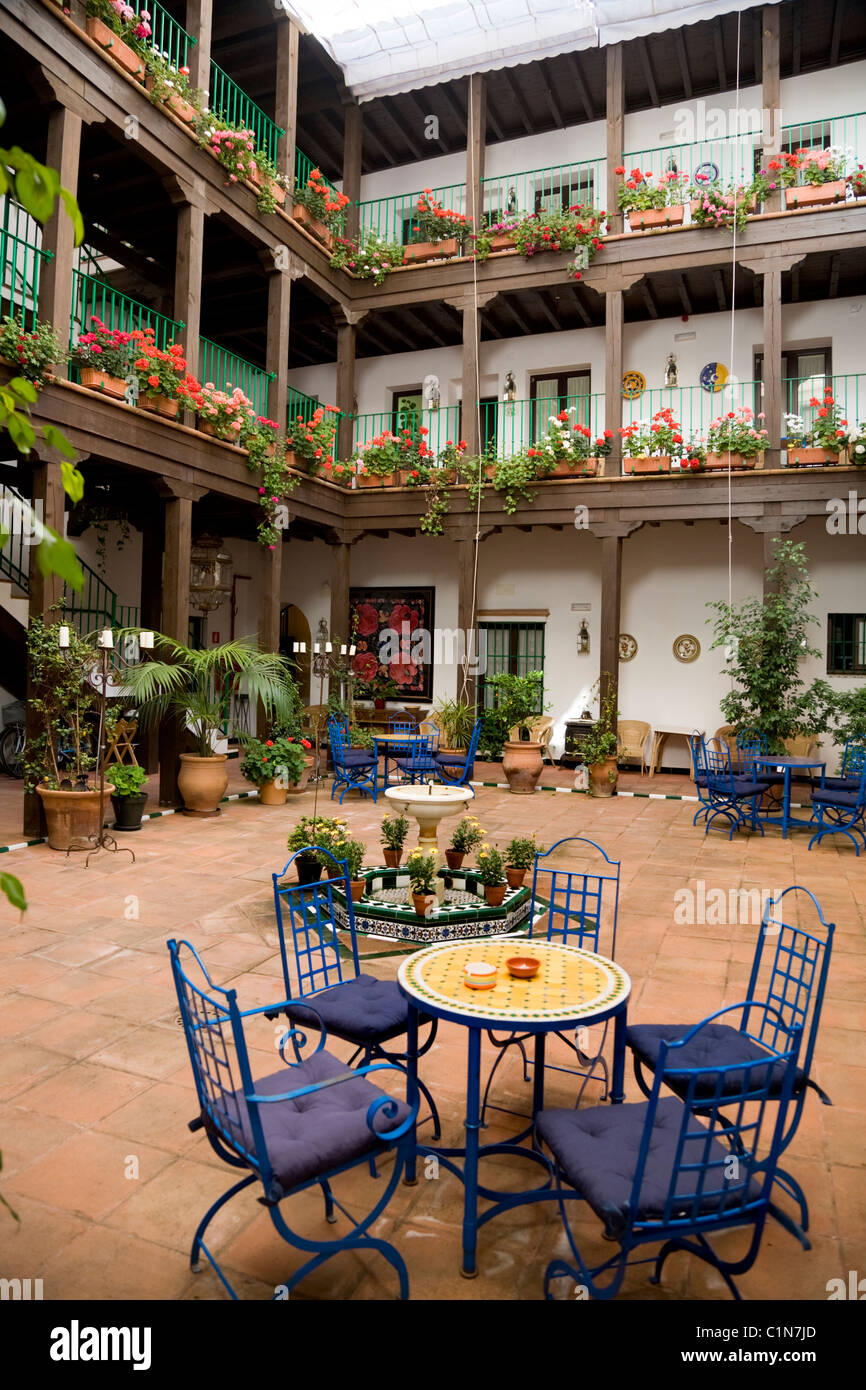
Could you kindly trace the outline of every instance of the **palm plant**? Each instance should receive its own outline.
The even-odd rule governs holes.
[[[213,756],[213,740],[222,737],[228,695],[243,682],[252,703],[260,702],[271,722],[290,718],[294,709],[293,682],[287,663],[281,655],[262,651],[253,637],[238,638],[208,649],[198,650],[158,632],[154,639],[154,647],[163,657],[141,662],[124,672],[124,682],[140,709],[143,722],[157,724],[169,715],[181,719],[196,737],[200,757]]]

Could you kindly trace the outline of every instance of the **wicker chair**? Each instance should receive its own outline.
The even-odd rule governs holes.
[[[646,746],[652,734],[651,725],[645,721],[627,720],[619,720],[617,726],[617,761],[639,760],[641,768],[641,776],[647,771]]]
[[[540,743],[542,747],[542,760],[547,759],[552,765],[554,761],[550,749],[550,741],[554,725],[554,719],[549,716],[540,716],[528,723],[530,741]],[[509,737],[510,741],[520,741],[520,729],[518,725],[510,730]]]

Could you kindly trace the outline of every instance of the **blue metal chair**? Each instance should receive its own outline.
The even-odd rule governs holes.
[[[415,719],[405,715],[398,717],[392,717],[388,722],[387,729],[388,735],[405,735],[409,737],[413,736],[416,730],[417,726]]]
[[[649,1101],[586,1109],[545,1109],[537,1115],[535,1133],[554,1157],[554,1176],[564,1230],[575,1263],[556,1258],[547,1266],[543,1288],[549,1299],[552,1280],[568,1276],[599,1300],[617,1295],[629,1264],[655,1262],[649,1282],[659,1284],[665,1260],[675,1251],[688,1251],[717,1269],[736,1300],[740,1296],[731,1276],[748,1271],[757,1257],[771,1198],[785,1122],[795,1080],[801,1025],[786,1026],[771,1005],[762,1006],[763,1024],[772,1030],[778,1042],[758,1059],[726,1065],[688,1065],[686,1057],[704,1056],[707,1030],[739,1003],[709,1017],[678,1040],[662,1041]],[[605,1236],[620,1248],[602,1263],[590,1267],[582,1257],[567,1217],[566,1200],[583,1197],[603,1224]],[[715,1251],[707,1238],[715,1233],[747,1225],[753,1230],[747,1254],[732,1261]],[[735,1120],[724,1122],[717,1107],[707,1105],[708,1098],[735,1106]],[[629,1259],[641,1245],[662,1243],[657,1256]],[[661,1087],[676,1080],[678,1094],[662,1096]],[[597,1280],[609,1274],[609,1282],[602,1287]]]
[[[438,780],[445,784],[458,786],[467,785],[472,777],[482,725],[480,717],[475,723],[465,754],[459,753],[437,752],[435,758],[438,770],[437,774]]]
[[[740,775],[749,776],[755,773],[754,757],[766,755],[769,751],[769,745],[767,737],[758,730],[746,728],[739,731],[736,736],[737,762],[737,771]]]
[[[571,944],[598,953],[600,935],[604,932],[604,954],[615,960],[621,862],[612,860],[598,844],[584,837],[573,836],[562,839],[546,851],[537,853],[534,862],[530,919],[530,938],[534,933],[536,913],[547,909],[546,940]],[[561,1032],[555,1033],[575,1054],[583,1070],[545,1062],[546,1068],[584,1077],[574,1105],[579,1105],[589,1080],[603,1080],[602,1101],[607,1098],[609,1075],[603,1054],[609,1024],[605,1021],[595,1054],[591,1056],[575,1037]],[[497,1038],[494,1030],[488,1030],[488,1039],[499,1051],[488,1078],[483,1097],[481,1118],[484,1123],[493,1078],[509,1047],[517,1046],[522,1056],[524,1081],[528,1083],[530,1062],[524,1046],[533,1034],[509,1035],[502,1039]],[[602,858],[597,868],[589,871],[575,870],[543,862],[564,845],[585,847]],[[492,1109],[505,1108],[491,1104]]]
[[[688,740],[692,766],[692,774],[695,785],[700,806],[693,819],[693,827],[703,817],[707,816],[712,811],[712,804],[707,789],[707,750],[703,734],[698,731],[694,731]]]
[[[437,774],[438,765],[435,759],[435,740],[429,735],[415,735],[407,754],[399,756],[395,759],[396,767],[413,785],[417,780],[422,781]]]
[[[794,1089],[795,1105],[788,1130],[783,1135],[780,1152],[789,1146],[797,1129],[808,1089],[814,1090],[826,1106],[833,1103],[810,1075],[827,979],[835,926],[825,921],[819,902],[809,890],[794,884],[764,904],[761,929],[753,959],[747,994],[739,1026],[714,1025],[703,1032],[700,1052],[690,1046],[680,1056],[685,1066],[733,1065],[766,1057],[778,1044],[779,1026],[768,1021],[767,1009],[778,1009],[784,1027],[801,1026],[805,1039],[805,1052],[797,1072]],[[643,1070],[657,1070],[662,1041],[681,1037],[690,1025],[685,1024],[633,1025],[627,1029],[626,1040],[633,1053],[636,1080],[645,1096],[652,1093]],[[797,1229],[785,1214],[773,1209],[774,1216],[802,1241],[808,1226],[808,1206],[798,1183],[780,1169],[776,1181],[800,1205],[801,1229]],[[817,918],[810,930],[783,921],[781,903],[791,894],[805,894]],[[765,1011],[756,1035],[748,1032],[751,1010]],[[769,973],[761,976],[764,948],[768,947]],[[800,916],[800,899],[792,899],[796,917]],[[668,1081],[680,1095],[675,1075]],[[770,1087],[770,1099],[776,1096],[775,1084]],[[726,1107],[731,1103],[726,1096],[720,1103]]]
[[[235,990],[215,986],[190,942],[167,942],[201,1112],[189,1126],[192,1131],[204,1128],[212,1148],[228,1165],[248,1172],[211,1205],[196,1229],[190,1253],[191,1270],[198,1272],[203,1252],[232,1299],[238,1297],[204,1240],[211,1219],[233,1196],[254,1183],[262,1182],[261,1203],[267,1208],[275,1228],[289,1245],[311,1256],[283,1282],[288,1293],[310,1272],[344,1249],[380,1253],[398,1274],[401,1298],[408,1298],[408,1277],[403,1259],[391,1244],[367,1233],[392,1198],[414,1140],[412,1132],[418,1109],[391,1098],[365,1078],[400,1069],[381,1061],[352,1071],[324,1048],[326,1033],[323,1025],[316,1049],[302,1061],[299,1055],[307,1040],[293,1027],[278,1042],[284,1067],[254,1079],[245,1034],[245,1020],[260,1014],[271,1016],[267,1007],[240,1011]],[[366,1216],[356,1220],[335,1197],[329,1183],[339,1174],[381,1156],[395,1148],[394,1167],[384,1191]],[[285,1200],[318,1184],[323,1192],[327,1222],[336,1223],[335,1207],[351,1223],[351,1230],[339,1239],[325,1240],[299,1236],[285,1221],[280,1206]],[[201,978],[197,984],[190,977],[191,962],[180,962],[183,948],[193,958]],[[290,1038],[297,1058],[292,1063],[284,1052]]]
[[[732,769],[728,752],[706,749],[706,791],[710,806],[705,826],[705,835],[717,818],[722,817],[730,824],[729,839],[733,838],[734,831],[744,826],[764,834],[763,826],[758,819],[758,800],[767,789],[768,783],[754,780],[754,773],[737,775]]]
[[[330,718],[329,723],[329,737],[334,773],[331,791],[331,801],[339,788],[343,788],[338,799],[341,806],[345,795],[349,790],[360,790],[362,797],[370,793],[375,804],[377,797],[376,773],[377,760],[372,750],[352,749],[349,744],[348,725],[343,726],[338,719]]]
[[[849,741],[845,746],[839,777],[818,777],[810,779],[812,789],[820,788],[821,790],[830,789],[844,791],[858,791],[862,773],[866,767],[866,745]]]
[[[811,795],[813,812],[811,823],[816,829],[808,845],[809,850],[826,836],[841,834],[850,839],[855,848],[855,855],[859,857],[858,835],[866,849],[866,832],[864,828],[866,813],[866,765],[864,765],[856,784],[856,790],[837,789],[833,787],[813,788]]]
[[[339,1038],[355,1047],[348,1065],[352,1066],[359,1057],[363,1066],[379,1058],[405,1071],[406,1053],[386,1051],[384,1044],[404,1035],[408,1027],[408,1005],[395,980],[383,980],[360,971],[354,912],[346,863],[324,849],[305,848],[294,853],[282,871],[272,875],[273,888],[286,1000],[280,1009],[290,1020],[313,1029],[324,1027],[332,1038]],[[304,854],[325,855],[335,866],[326,879],[302,885],[286,879],[294,860]],[[348,949],[339,940],[333,893],[336,887],[344,898],[349,942]],[[439,1138],[440,1124],[435,1102],[421,1079],[417,1084],[428,1103],[434,1123],[434,1137]],[[438,1021],[423,1015],[419,1021],[431,1024],[431,1031],[417,1055],[422,1056],[433,1046]],[[284,908],[288,909],[291,940],[289,945],[284,920]],[[296,977],[296,988],[290,976],[290,948]]]

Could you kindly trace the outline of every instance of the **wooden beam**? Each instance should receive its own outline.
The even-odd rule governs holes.
[[[694,312],[683,273],[678,273],[676,277],[676,282],[679,295],[683,310],[686,315],[691,316]]]
[[[651,62],[651,57],[645,38],[641,37],[636,41],[639,58],[653,108],[660,106],[659,96]]]
[[[467,296],[462,313],[463,340],[462,359],[462,435],[467,444],[467,456],[472,457],[480,452],[479,411],[477,405],[480,393],[479,370],[479,322],[475,300]]]
[[[483,183],[485,167],[486,132],[486,79],[483,73],[471,74],[468,80],[468,99],[466,153],[466,214],[475,229],[480,228],[483,214]]]
[[[563,326],[553,311],[543,291],[538,291],[532,295],[533,302],[539,304],[545,317],[553,330],[558,332],[563,330]]]
[[[280,641],[281,586],[284,541],[281,537],[271,550],[258,545],[257,549],[261,557],[259,564],[260,578],[258,637],[260,647],[264,652],[279,653]],[[257,712],[257,729],[261,738],[266,728],[264,711],[260,703]]]
[[[457,625],[464,638],[466,656],[477,660],[476,602],[477,580],[475,561],[475,538],[461,538],[457,540],[458,604]],[[465,701],[474,706],[476,698],[476,682],[469,669],[471,661],[467,661],[457,668],[456,699]]]
[[[794,0],[792,11],[792,76],[800,75],[802,56],[802,0]]]
[[[596,118],[594,108],[578,55],[574,53],[567,53],[566,57],[574,79],[576,89],[585,111],[587,122],[593,122]]]
[[[718,306],[721,311],[725,311],[727,307],[726,297],[723,279],[721,270],[717,268],[713,270],[713,281],[717,299]]]
[[[183,201],[177,208],[175,273],[174,278],[173,317],[184,324],[183,339],[188,370],[192,376],[198,377],[198,370],[204,228],[204,211]]]
[[[602,698],[612,696],[614,710],[617,706],[619,659],[619,634],[621,622],[622,550],[622,536],[611,535],[601,537],[602,556],[601,561],[600,670]]]
[[[841,262],[840,253],[834,252],[831,257],[828,290],[828,298],[832,299],[837,296]]]
[[[533,335],[535,331],[528,323],[518,311],[508,296],[500,296],[499,302],[502,307],[504,307],[516,324],[521,334],[525,336],[529,336]]]
[[[351,545],[344,543],[339,543],[330,547],[331,555],[329,635],[333,643],[348,643],[351,635],[350,630],[349,596],[350,590],[350,561]]]
[[[584,304],[581,292],[577,285],[571,285],[571,292],[573,301],[580,317],[586,327],[591,327],[595,326],[593,320]]]
[[[544,90],[546,100],[556,125],[559,129],[564,129],[567,124],[556,102],[551,86],[545,83]]]
[[[286,426],[289,361],[290,316],[292,280],[288,272],[275,269],[268,275],[268,294],[266,360],[266,370],[274,375],[269,382],[267,396],[269,417],[277,422],[281,430]]]
[[[685,99],[692,99],[692,86],[684,40],[682,30],[678,28],[675,32],[675,46]]]
[[[839,53],[842,34],[843,20],[846,7],[846,0],[836,0],[833,17],[831,33],[829,67],[837,66],[839,59]]]
[[[383,97],[382,102],[382,108],[409,149],[414,159],[420,162],[428,156],[423,147],[423,143],[414,137],[407,123],[396,109],[390,97]]]
[[[298,63],[300,32],[295,20],[288,16],[277,21],[276,36],[276,71],[274,116],[276,124],[286,132],[278,139],[276,155],[277,172],[290,178],[294,176],[297,138],[299,69]]]
[[[51,257],[44,262],[39,281],[39,318],[60,328],[68,324],[72,294],[72,266],[74,247],[74,228],[62,202],[58,197],[51,218],[43,225],[42,248]],[[46,165],[58,171],[61,185],[76,195],[78,187],[82,119],[63,105],[52,108],[48,118]],[[68,376],[68,365],[62,361],[54,364],[53,371],[62,378]]]
[[[532,115],[518,86],[513,77],[511,70],[504,67],[501,72],[507,86],[513,98],[521,119],[525,132],[531,135],[536,133]]]
[[[614,173],[614,169],[622,164],[623,152],[624,87],[623,74],[623,53],[621,43],[607,46],[606,53],[606,145],[607,177],[606,194],[607,224],[610,233],[621,233],[623,224],[622,213],[611,211],[618,206],[617,195],[620,177]]]
[[[713,22],[713,36],[719,91],[724,91],[728,85],[724,51],[724,39],[721,16],[716,16]]]
[[[189,641],[190,569],[192,501],[190,496],[168,496],[165,501],[165,543],[162,582],[162,633],[184,644]],[[164,720],[160,727],[159,744],[160,781],[159,786],[159,805],[176,806],[180,799],[178,784],[178,756],[181,749],[182,732],[176,720]]]
[[[768,431],[768,447],[765,460],[765,467],[772,468],[779,466],[782,405],[782,336],[781,313],[781,270],[767,270],[763,277],[763,404],[765,415],[765,426]]]
[[[344,117],[343,192],[350,200],[345,216],[345,236],[355,241],[359,234],[360,219],[359,204],[360,199],[363,156],[363,117],[360,105],[352,100],[343,107]]]
[[[765,166],[767,159],[779,152],[781,136],[780,53],[780,5],[764,6],[761,12],[762,55],[762,102],[766,139],[762,144],[762,162]]]
[[[644,279],[639,286],[641,294],[650,316],[653,320],[658,318],[658,308],[655,301],[649,281]]]
[[[213,12],[213,0],[186,0],[185,27],[188,33],[198,41],[190,49],[188,57],[190,86],[208,94],[210,89],[210,76]]]
[[[355,376],[357,325],[342,318],[339,310],[334,310],[337,339],[337,356],[336,405],[342,413],[338,423],[337,436],[337,457],[342,460],[351,458],[353,450],[353,416],[355,412]]]
[[[401,94],[404,100],[412,107],[421,126],[426,126],[428,113],[424,111],[414,92],[406,92]],[[441,153],[445,154],[450,153],[449,147],[439,134],[433,139],[428,142],[438,147]],[[425,130],[425,140],[427,139]]]
[[[438,347],[452,346],[430,322],[427,318],[417,311],[407,308],[403,312],[405,318],[409,320],[410,324],[415,324],[421,336],[420,342],[423,343],[423,335],[429,336]]]
[[[792,268],[791,275],[791,302],[798,302],[800,298],[799,289],[799,285],[800,267],[797,265]]]

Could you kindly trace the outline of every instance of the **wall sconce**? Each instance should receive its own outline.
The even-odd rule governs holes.
[[[584,620],[580,625],[577,637],[577,654],[582,655],[589,654],[590,650],[590,636],[587,624]]]
[[[516,385],[514,373],[509,371],[506,376],[503,396],[503,400],[506,405],[513,406],[516,400]]]

